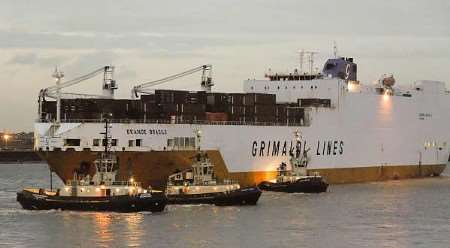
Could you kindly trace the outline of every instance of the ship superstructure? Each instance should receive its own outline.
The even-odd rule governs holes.
[[[190,165],[190,158],[195,154],[196,140],[192,133],[193,129],[201,129],[205,137],[200,144],[214,164],[217,178],[237,179],[245,186],[276,178],[276,169],[281,162],[289,160],[289,155],[295,148],[290,135],[297,130],[301,131],[303,138],[299,148],[310,158],[307,169],[311,172],[318,172],[330,183],[358,182],[439,175],[444,169],[449,157],[450,95],[443,82],[431,81],[418,81],[409,85],[396,86],[392,75],[384,75],[376,84],[364,85],[357,78],[357,67],[352,58],[337,57],[328,60],[321,72],[266,73],[264,81],[254,79],[243,81],[244,93],[225,93],[211,92],[212,80],[208,73],[213,67],[203,66],[176,75],[182,76],[202,70],[202,91],[155,90],[151,92],[135,86],[134,92],[143,93],[137,99],[77,98],[60,100],[60,119],[56,118],[58,101],[42,101],[39,118],[35,125],[36,143],[34,147],[64,181],[70,178],[74,170],[88,168],[95,158],[95,153],[103,149],[104,141],[98,134],[102,127],[101,119],[105,114],[112,115],[112,135],[117,138],[112,141],[112,146],[119,159],[119,177],[133,175],[142,183],[163,186],[168,176],[174,171],[187,169]],[[144,85],[156,86],[161,80],[157,80]]]

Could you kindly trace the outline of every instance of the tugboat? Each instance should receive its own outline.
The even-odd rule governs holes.
[[[117,158],[111,150],[111,138],[109,134],[110,125],[105,118],[105,130],[104,134],[106,142],[105,149],[94,162],[96,172],[91,179],[90,175],[78,176],[75,171],[73,180],[68,180],[64,187],[53,191],[51,186],[51,190],[27,188],[17,193],[17,200],[24,209],[33,210],[49,210],[54,209],[84,211],[99,211],[132,212],[145,211],[158,212],[163,211],[167,203],[167,198],[163,192],[150,189],[143,189],[140,183],[134,181],[132,177],[127,181],[116,181],[117,167]]]
[[[296,148],[295,155],[291,150],[290,155],[290,160],[291,170],[288,170],[286,163],[282,162],[277,169],[278,173],[275,182],[263,181],[258,186],[261,190],[293,193],[317,193],[326,192],[329,185],[317,172],[312,175],[308,175],[307,169],[309,158],[307,155],[309,149],[304,150],[302,154],[300,151],[300,146],[301,136],[299,131],[294,132],[296,140]]]
[[[169,176],[166,191],[169,204],[213,204],[219,206],[242,205],[256,205],[257,202],[262,192],[258,187],[253,187],[241,188],[237,181],[229,180],[224,180],[220,184],[216,179],[214,173],[214,165],[209,158],[205,151],[201,151],[200,146],[201,131],[196,129],[197,147],[197,152],[193,159],[192,167],[186,170],[177,172]]]

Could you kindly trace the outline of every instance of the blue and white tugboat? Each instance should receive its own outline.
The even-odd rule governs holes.
[[[49,210],[54,209],[84,211],[99,211],[132,212],[145,211],[158,212],[163,211],[167,203],[167,199],[164,193],[165,192],[142,188],[140,183],[134,181],[132,177],[127,181],[115,181],[118,166],[117,162],[117,158],[114,153],[110,151],[111,147],[111,138],[109,134],[109,130],[110,124],[105,119],[105,132],[104,132],[106,143],[104,152],[101,152],[99,158],[94,161],[95,169],[95,174],[91,177],[87,175],[80,177],[75,172],[72,180],[68,180],[64,187],[60,188],[55,191],[51,190],[27,188],[17,193],[17,201],[21,204],[24,209],[35,210]]]
[[[196,130],[197,146],[197,153],[193,158],[193,162],[191,168],[176,173],[169,176],[166,192],[168,198],[169,204],[213,204],[219,206],[242,205],[256,205],[257,202],[262,192],[258,187],[251,187],[241,188],[238,182],[231,180],[223,180],[223,182],[218,182],[214,173],[214,165],[208,157],[207,153],[200,149],[201,130]]]
[[[301,136],[299,131],[294,132],[296,143],[296,148],[295,153],[290,151],[290,160],[291,170],[288,170],[286,163],[282,162],[277,169],[278,174],[274,182],[264,181],[257,186],[262,190],[292,193],[317,193],[326,192],[329,185],[318,173],[314,173],[314,175],[309,175],[307,169],[309,159],[307,154],[309,149],[300,152],[300,146]]]

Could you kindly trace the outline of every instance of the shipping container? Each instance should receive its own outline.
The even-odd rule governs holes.
[[[331,101],[332,100],[328,99],[310,98],[308,99],[298,99],[298,105],[302,107],[330,107],[331,105]]]
[[[231,93],[230,95],[229,93],[228,103],[231,105],[237,106],[241,106],[244,105],[244,100],[245,94],[243,93]]]
[[[257,115],[269,115],[276,116],[276,106],[274,105],[255,105],[254,108],[254,114]]]
[[[211,121],[228,121],[228,117],[227,113],[221,112],[214,113],[210,112],[206,112],[206,120]]]

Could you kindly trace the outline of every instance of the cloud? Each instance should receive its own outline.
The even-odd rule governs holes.
[[[15,65],[31,65],[36,63],[38,59],[37,55],[34,53],[26,53],[22,54],[18,54],[16,55],[8,61],[7,60],[6,64]]]

